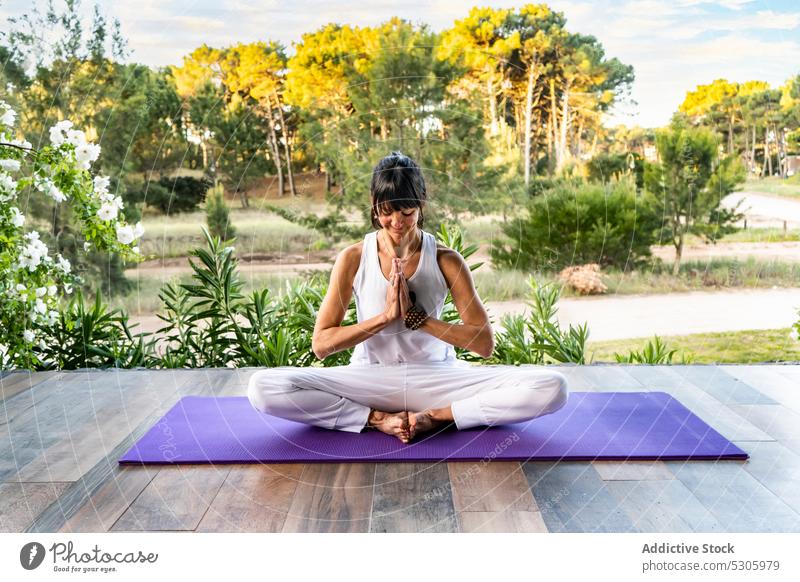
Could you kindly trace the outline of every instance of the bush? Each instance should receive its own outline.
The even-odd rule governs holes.
[[[502,317],[503,330],[496,334],[495,348],[491,361],[495,363],[510,365],[530,364],[537,365],[553,362],[585,364],[586,343],[589,333],[587,324],[574,328],[571,324],[565,332],[555,318],[557,311],[556,304],[560,296],[561,289],[552,282],[540,286],[532,275],[529,279],[532,301],[526,302],[531,309],[531,313],[527,317],[523,315],[506,315]]]
[[[151,181],[148,185],[144,198],[147,204],[158,209],[164,214],[168,215],[183,212],[190,212],[196,210],[199,204],[205,201],[207,191],[212,185],[210,180],[206,178],[201,179],[185,176],[173,178],[162,178],[156,182]]]
[[[527,216],[518,217],[503,225],[503,231],[510,241],[494,240],[490,252],[493,263],[499,268],[506,267],[532,272],[537,270],[552,271],[574,264],[596,263],[603,267],[613,266],[625,271],[646,263],[650,256],[650,247],[654,242],[660,223],[656,210],[638,193],[630,180],[603,185],[593,184],[562,183],[530,201]]]
[[[593,264],[582,265],[567,267],[559,273],[559,278],[569,287],[573,289],[582,295],[597,294],[601,294],[607,292],[607,287],[602,280],[599,265]]]
[[[649,364],[655,365],[660,364],[672,364],[677,349],[668,350],[667,347],[656,334],[653,341],[648,341],[642,351],[631,350],[627,355],[620,354],[615,352],[614,356],[618,363],[626,363]],[[681,354],[680,364],[688,364],[692,362],[693,358],[691,355]]]
[[[229,209],[224,200],[222,187],[214,190],[207,200],[206,205],[206,216],[209,229],[212,237],[218,237],[224,240],[229,240],[235,237],[236,230],[230,222],[229,213]]]
[[[607,182],[622,179],[631,171],[635,177],[636,185],[639,190],[644,187],[644,172],[645,162],[641,155],[632,152],[630,153],[602,153],[597,155],[588,162],[587,167],[588,176],[590,180],[600,182]],[[633,168],[631,168],[631,162],[633,162]]]

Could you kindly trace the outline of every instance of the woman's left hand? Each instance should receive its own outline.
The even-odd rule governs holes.
[[[407,313],[413,305],[411,299],[408,285],[405,277],[401,269],[399,278],[400,282],[400,289],[399,293],[401,317],[404,319]]]

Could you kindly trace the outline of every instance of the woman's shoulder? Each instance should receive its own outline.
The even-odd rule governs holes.
[[[461,255],[455,250],[437,241],[436,245],[437,255],[437,262],[439,263],[440,267],[455,262],[459,262]]]

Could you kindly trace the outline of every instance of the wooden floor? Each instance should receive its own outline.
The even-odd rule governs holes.
[[[116,462],[182,395],[244,395],[252,369],[149,370],[6,373],[0,379],[0,532],[190,531],[269,532],[799,532],[800,523],[800,366],[778,365],[724,366],[592,366],[553,366],[569,377],[571,391],[667,391],[751,456],[748,461],[588,462],[504,462],[193,465],[121,467]]]

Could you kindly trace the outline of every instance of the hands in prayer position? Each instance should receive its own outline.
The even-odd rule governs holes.
[[[426,410],[421,412],[405,411],[393,413],[372,409],[368,419],[367,426],[397,437],[404,443],[408,443],[419,433],[428,431],[435,427],[452,421],[452,415],[449,405],[446,409]],[[407,259],[401,259],[395,256],[390,277],[390,284],[387,289],[385,314],[389,322],[399,319],[404,319],[408,311],[412,306],[408,285],[404,273],[403,267]]]

